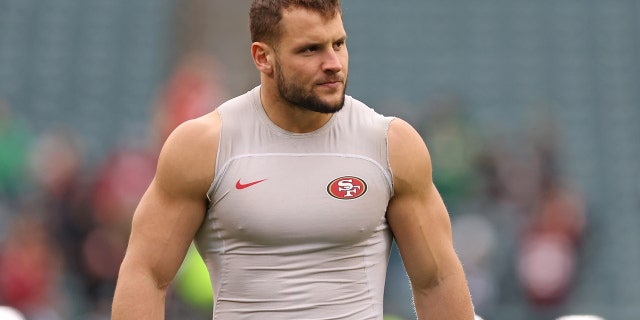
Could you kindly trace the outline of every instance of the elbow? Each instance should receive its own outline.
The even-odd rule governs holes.
[[[414,279],[411,279],[413,290],[425,293],[433,291],[449,281],[453,278],[457,278],[461,275],[464,279],[464,271],[457,265],[446,264],[446,267],[439,263],[435,263],[434,266]]]
[[[414,279],[412,282],[412,287],[413,291],[421,292],[422,293],[426,293],[441,285],[444,281],[446,277],[437,273],[430,273],[424,275],[418,279]]]
[[[151,289],[152,288],[159,291],[166,291],[172,280],[164,277],[158,272],[154,272],[153,268],[146,266],[141,263],[136,263],[129,260],[126,257],[120,266],[117,283],[121,282],[134,283]]]

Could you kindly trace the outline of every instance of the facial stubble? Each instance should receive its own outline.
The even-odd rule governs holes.
[[[329,114],[337,112],[341,110],[344,104],[346,87],[347,82],[345,78],[344,82],[344,86],[342,89],[341,98],[339,102],[334,104],[328,103],[324,101],[316,94],[312,90],[308,90],[294,82],[289,82],[285,79],[280,62],[276,59],[275,63],[277,88],[278,88],[280,96],[291,105],[299,108],[321,113]]]

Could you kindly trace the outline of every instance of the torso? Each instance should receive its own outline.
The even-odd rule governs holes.
[[[382,319],[382,297],[391,237],[385,217],[386,207],[392,195],[392,180],[387,158],[386,135],[390,119],[377,114],[357,100],[347,97],[343,110],[333,115],[332,119],[321,128],[311,133],[295,134],[284,131],[269,121],[261,106],[258,87],[244,95],[229,101],[218,108],[221,121],[221,133],[214,180],[208,193],[210,208],[195,241],[210,271],[215,296],[214,319]]]

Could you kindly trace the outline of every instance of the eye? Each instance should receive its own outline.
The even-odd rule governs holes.
[[[340,40],[334,43],[334,48],[338,49],[344,47],[345,43],[345,40]]]
[[[306,47],[301,50],[302,53],[313,53],[318,51],[319,50],[319,46],[315,45],[310,46]]]

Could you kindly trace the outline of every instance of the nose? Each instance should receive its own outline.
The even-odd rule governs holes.
[[[340,58],[341,58],[338,52],[332,48],[332,49],[328,50],[328,51],[325,56],[322,67],[323,71],[335,73],[341,71],[343,67],[342,63]]]

